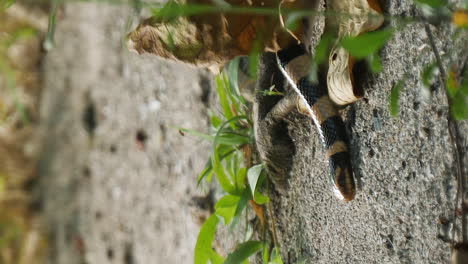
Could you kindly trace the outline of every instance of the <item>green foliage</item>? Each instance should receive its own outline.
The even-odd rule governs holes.
[[[400,93],[405,83],[405,79],[401,80],[395,84],[391,91],[389,102],[390,115],[394,117],[398,115],[399,109],[399,103]]]
[[[229,225],[231,232],[242,220],[244,215],[246,221],[244,225],[248,226],[247,212],[249,199],[260,205],[264,204],[270,200],[260,192],[264,187],[266,178],[264,174],[262,165],[247,165],[252,163],[252,158],[248,150],[252,149],[253,137],[253,131],[252,122],[248,117],[249,108],[244,98],[240,95],[239,86],[237,81],[239,62],[236,58],[225,67],[225,71],[216,77],[216,89],[220,104],[221,112],[217,114],[213,111],[209,111],[211,130],[208,134],[189,129],[178,128],[182,133],[186,133],[208,141],[212,142],[212,152],[204,168],[197,178],[198,183],[211,181],[213,173],[225,195],[215,203],[215,212],[202,227],[197,242],[195,249],[196,263],[244,263],[248,263],[247,258],[258,251],[263,247],[263,243],[250,240],[251,233],[247,227],[244,237],[248,240],[240,244],[235,251],[229,254],[225,260],[210,248],[216,224],[215,217],[223,218],[223,224]]]
[[[270,262],[267,263],[269,264],[283,264],[283,261],[282,261],[279,249],[276,247],[272,249]]]
[[[324,33],[320,40],[315,49],[314,55],[314,59],[316,64],[319,65],[327,61],[327,60],[329,53],[330,47],[332,46],[334,38],[333,38],[332,34],[328,33]]]
[[[8,8],[16,2],[16,0],[0,0],[0,12]]]
[[[376,54],[379,49],[389,40],[392,35],[394,31],[391,29],[385,29],[387,30],[382,30],[364,33],[364,34],[354,37],[346,37],[341,40],[340,44],[353,56],[358,59],[362,59],[372,55]]]
[[[447,5],[447,1],[445,0],[414,0],[419,4],[426,5],[432,8],[439,8],[443,7]]]
[[[21,120],[24,124],[28,123],[30,119],[27,113],[24,105],[21,101],[18,95],[16,88],[16,77],[18,73],[16,69],[12,67],[10,62],[6,55],[8,49],[17,41],[35,36],[37,33],[34,29],[27,27],[19,27],[10,33],[6,33],[0,36],[0,73],[3,77],[5,86],[10,94],[14,101],[15,107],[16,112],[19,113]]]
[[[254,44],[253,49],[249,55],[249,72],[251,76],[255,79],[257,76],[257,63],[261,52],[260,48],[259,41],[255,41]]]
[[[447,93],[450,99],[451,103],[450,107],[450,111],[455,120],[464,120],[468,119],[468,72],[466,72],[462,82],[458,83],[453,74],[449,74],[447,81],[446,80]]]
[[[222,217],[223,217],[225,225],[229,224],[231,220],[234,216],[240,200],[241,198],[240,196],[236,196],[228,194],[227,194],[219,200],[218,201],[215,206],[216,214]]]
[[[450,113],[455,120],[464,120],[468,119],[468,73],[465,72],[465,76],[460,76],[460,79],[455,78],[455,73],[451,72],[450,71],[445,82],[446,91],[450,104]],[[428,90],[434,81],[437,64],[436,62],[432,62],[424,68],[421,74],[421,80],[424,85]]]
[[[212,243],[215,233],[218,220],[217,216],[213,213],[202,225],[199,233],[195,247],[194,258],[194,264],[205,264],[211,259],[218,259],[217,255],[213,256]]]
[[[437,64],[434,62],[425,67],[421,75],[421,79],[423,84],[426,88],[429,88],[433,80],[434,71],[436,68]]]
[[[259,241],[248,241],[238,245],[238,246],[236,250],[229,254],[224,263],[225,264],[234,264],[245,263],[243,262],[247,260],[247,258],[251,256],[258,251],[262,249],[263,245],[263,243]]]

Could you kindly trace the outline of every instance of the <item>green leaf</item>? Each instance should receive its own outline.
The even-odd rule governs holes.
[[[427,5],[433,8],[439,8],[447,5],[447,2],[444,0],[416,0],[414,1],[420,4]]]
[[[402,79],[392,88],[390,96],[389,104],[390,112],[391,116],[395,117],[398,115],[399,109],[399,101],[401,89],[403,88],[406,80],[404,79]]]
[[[463,76],[463,81],[459,89],[460,93],[464,96],[468,96],[468,71],[466,71],[464,77]]]
[[[210,121],[211,126],[216,130],[219,128],[222,123],[222,119],[213,113],[213,111],[209,110],[208,109],[208,113]]]
[[[262,263],[268,263],[268,261],[270,257],[270,250],[269,250],[270,248],[269,244],[266,242],[264,242],[262,249]]]
[[[224,117],[229,120],[233,118],[234,116],[231,110],[230,105],[227,94],[226,93],[227,87],[225,87],[225,84],[223,78],[224,73],[222,73],[221,76],[216,76],[216,89],[217,91],[220,104],[223,110]],[[234,125],[233,128],[235,127]]]
[[[259,92],[264,96],[283,96],[284,94],[284,93],[274,90],[273,91],[270,87],[270,90],[263,90]],[[273,85],[272,87],[274,87]]]
[[[237,134],[233,132],[223,132],[218,134],[217,143],[218,144],[230,145],[232,146],[241,145],[249,143],[250,139],[247,135]]]
[[[430,87],[433,77],[434,71],[437,65],[435,62],[433,62],[424,68],[422,73],[421,74],[421,79],[424,86],[428,88]]]
[[[210,159],[206,162],[205,166],[202,171],[198,174],[197,179],[197,185],[199,185],[200,184],[202,180],[206,178],[207,183],[208,182],[211,182],[211,177],[213,173],[212,165],[211,160],[211,156]]]
[[[393,30],[387,29],[388,30],[383,30],[365,33],[361,35],[354,37],[350,37],[348,36],[343,38],[340,43],[342,47],[346,49],[351,55],[359,59],[361,59],[374,54],[380,49],[393,34]]]
[[[196,243],[195,247],[194,258],[194,264],[206,264],[211,257],[212,253],[212,243],[216,229],[216,224],[217,226],[218,220],[216,214],[212,214],[204,223],[201,227]]]
[[[280,253],[279,249],[276,246],[274,249],[273,247],[271,254],[271,258],[269,264],[283,264],[283,262]]]
[[[233,233],[233,231],[237,225],[241,221],[242,213],[246,207],[247,204],[250,198],[249,192],[245,189],[242,189],[241,194],[241,198],[238,204],[234,217],[230,226],[230,229]]]
[[[257,67],[260,54],[260,44],[258,38],[254,43],[253,48],[249,55],[248,59],[249,65],[249,72],[252,79],[256,79],[257,77]]]
[[[241,198],[238,196],[230,195],[228,194],[221,198],[215,205],[216,214],[222,217],[223,217],[225,225],[229,224],[233,216],[235,215],[238,204]]]
[[[1,3],[0,7],[0,11],[4,10],[8,8],[16,2],[16,0],[2,0]]]
[[[382,67],[380,59],[378,54],[376,53],[368,57],[368,59],[371,71],[374,73],[378,73],[378,72],[382,71]]]
[[[254,200],[257,204],[262,205],[269,201],[269,197],[262,195],[260,192],[256,191],[255,190],[255,195],[254,193],[253,198]]]
[[[222,129],[218,130],[217,140],[217,144],[230,145],[240,145],[249,143],[250,139],[250,137],[246,135],[235,133],[231,131],[227,130],[220,130]],[[175,128],[180,131],[202,139],[214,142],[215,137],[195,130],[183,128]],[[225,132],[220,132],[223,131]]]
[[[452,99],[458,95],[458,91],[457,82],[452,74],[449,73],[447,78],[446,83],[447,92],[450,98],[452,98]]]
[[[213,141],[214,137],[204,133],[191,129],[181,128],[175,128],[179,130],[180,131],[186,133],[204,140]]]
[[[217,132],[214,139],[214,143],[213,145],[214,147],[221,143],[219,141],[221,137],[221,136],[225,131],[224,129],[226,126],[241,120],[248,120],[248,117],[246,116],[235,116],[230,119],[225,121],[220,127]],[[248,137],[244,135],[243,137]]]
[[[293,31],[296,30],[300,22],[300,19],[305,16],[304,15],[303,12],[297,11],[296,11],[288,14],[284,22],[285,27],[289,30]]]
[[[452,99],[451,110],[452,116],[457,120],[464,120],[468,119],[468,96],[463,96],[460,92]]]
[[[257,183],[263,169],[263,165],[262,164],[258,164],[260,165],[257,165],[250,167],[247,173],[247,177],[248,179],[249,185],[252,195],[253,196],[254,196],[256,188]]]
[[[332,34],[328,33],[324,33],[321,38],[315,49],[314,58],[316,64],[319,65],[327,60],[329,53],[330,48],[333,42],[333,38]]]
[[[238,187],[244,187],[245,185],[245,179],[247,175],[247,168],[243,167],[239,169],[236,176],[236,182]]]
[[[220,185],[224,191],[231,194],[235,194],[235,189],[234,187],[227,176],[223,165],[222,165],[218,151],[220,146],[216,147],[215,145],[211,158],[212,165],[217,179]]]
[[[226,69],[227,79],[229,81],[229,85],[234,91],[238,91],[238,73],[240,57],[236,57],[230,61],[229,62],[227,65]]]
[[[224,264],[238,264],[242,262],[247,259],[261,249],[263,245],[263,243],[259,241],[248,241],[239,245],[236,250],[228,255]]]
[[[211,156],[210,158],[205,165],[204,169],[200,173],[197,178],[197,184],[200,184],[201,180],[207,177],[207,181],[210,182],[210,179],[213,172],[212,162],[211,161]],[[224,160],[227,157],[236,151],[236,150],[229,146],[224,145],[220,145],[219,148],[220,161]]]
[[[221,264],[226,260],[223,257],[218,254],[213,250],[211,250],[210,260],[211,264]]]
[[[241,107],[246,106],[247,104],[246,100],[243,98],[241,94],[239,89],[238,78],[239,65],[241,57],[236,57],[228,63],[227,68],[227,79],[229,82],[228,90],[228,94],[237,111],[240,111]]]

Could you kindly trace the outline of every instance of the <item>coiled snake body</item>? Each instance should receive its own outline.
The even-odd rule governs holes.
[[[347,139],[344,124],[336,108],[328,96],[328,92],[325,83],[314,83],[309,80],[309,71],[311,68],[311,62],[310,57],[304,46],[299,44],[281,50],[276,53],[277,62],[281,71],[297,95],[296,103],[300,111],[311,116],[316,126],[325,149],[328,160],[330,173],[329,178],[333,189],[338,198],[349,201],[355,197],[356,191],[355,182],[354,178],[347,146]]]

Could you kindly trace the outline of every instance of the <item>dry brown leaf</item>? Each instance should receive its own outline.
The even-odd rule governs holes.
[[[260,51],[275,51],[296,41],[288,32],[281,27],[278,17],[262,15],[230,13],[210,13],[184,17],[180,17],[170,23],[166,23],[159,21],[154,17],[144,20],[128,37],[128,48],[140,54],[145,53],[151,53],[167,59],[184,62],[200,67],[208,67],[212,65],[222,66],[229,60],[236,56],[247,55],[253,50],[254,46],[258,45]],[[227,3],[237,7],[261,7],[273,9],[277,8],[279,1],[245,0],[228,0]],[[300,8],[308,3],[304,0],[298,0],[287,4],[287,8]],[[189,0],[186,4],[211,4],[211,0]],[[294,33],[300,35],[303,29],[300,25]]]

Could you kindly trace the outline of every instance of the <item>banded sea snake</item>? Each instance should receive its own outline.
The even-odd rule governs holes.
[[[200,67],[214,64],[221,65],[234,57],[250,51],[249,47],[258,39],[257,32],[268,32],[265,39],[275,38],[275,41],[263,43],[264,51],[277,51],[276,56],[278,65],[284,76],[289,82],[295,92],[280,100],[279,107],[275,106],[269,114],[277,120],[285,116],[284,110],[291,110],[297,105],[300,112],[311,116],[318,129],[320,136],[325,147],[330,169],[330,181],[336,195],[343,200],[350,201],[355,197],[356,188],[350,161],[343,122],[328,95],[327,83],[335,87],[342,86],[353,88],[349,73],[352,69],[349,57],[339,46],[336,53],[338,57],[334,64],[329,64],[327,80],[317,84],[310,82],[307,77],[309,73],[310,65],[309,55],[303,45],[298,44],[288,45],[290,37],[281,38],[281,32],[276,30],[276,25],[278,21],[259,16],[241,14],[226,16],[220,13],[208,15],[193,16],[178,19],[178,23],[165,23],[166,21],[155,18],[149,18],[139,25],[137,29],[129,34],[128,43],[129,48],[139,53],[153,53],[165,58],[188,63]],[[327,0],[330,9],[357,16],[351,20],[346,17],[334,17],[325,21],[338,29],[338,38],[346,36],[355,36],[364,32],[375,30],[383,24],[383,17],[377,17],[381,10],[376,0]],[[283,155],[270,160],[283,175],[284,169],[279,167],[291,158],[287,150]],[[230,2],[247,6],[263,6],[263,1],[249,1],[227,0]],[[337,102],[336,91],[332,89],[333,101],[340,105],[350,103],[347,97],[343,102]],[[284,1],[295,4],[299,7],[303,4],[312,2],[304,0]],[[188,3],[212,2],[208,0],[187,0]],[[248,30],[236,30],[236,26],[247,26]],[[237,22],[250,19],[250,22],[242,24]],[[226,27],[230,21],[234,22],[232,27]],[[285,161],[272,162],[285,157]],[[280,41],[285,41],[285,45],[280,45]],[[278,51],[282,46],[287,48]],[[169,38],[171,43],[165,43]],[[333,71],[329,70],[333,66]]]
[[[325,149],[329,167],[329,179],[333,190],[336,196],[342,200],[349,201],[353,200],[356,194],[356,186],[347,145],[347,139],[344,124],[335,106],[328,96],[328,91],[325,83],[314,83],[309,78],[309,69],[311,69],[311,61],[310,56],[303,44],[297,44],[281,50],[276,53],[276,57],[279,68],[295,93],[289,98],[285,98],[281,104],[296,105],[299,111],[311,117],[316,126]],[[277,109],[290,109],[290,106],[281,106]]]

